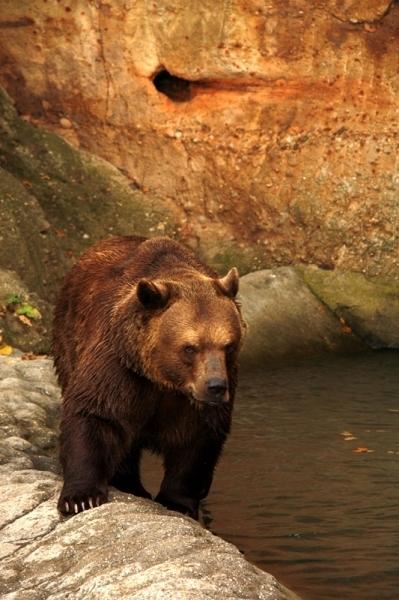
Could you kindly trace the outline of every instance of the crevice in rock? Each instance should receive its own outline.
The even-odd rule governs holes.
[[[0,21],[0,28],[2,29],[9,28],[13,28],[26,27],[34,25],[34,20],[29,17],[22,17],[16,20],[8,20]]]
[[[41,504],[49,500],[49,496],[45,497],[41,497],[36,504],[32,507],[30,507],[20,513],[12,518],[4,521],[0,527],[0,532],[2,531],[8,526],[12,524],[20,519],[24,517],[28,514],[32,512]],[[25,469],[28,470],[32,470],[30,469]]]
[[[100,58],[103,65],[104,72],[106,83],[106,91],[105,114],[105,118],[108,118],[110,103],[110,88],[113,83],[111,73],[106,57],[104,43],[104,38],[102,22],[102,13],[100,9],[98,12],[98,30],[99,36],[98,40]]]
[[[155,88],[174,102],[187,102],[193,97],[192,84],[190,81],[173,75],[163,68],[153,77],[153,83]]]
[[[55,521],[44,531],[38,534],[28,538],[23,541],[17,540],[15,542],[11,542],[18,546],[11,552],[3,557],[3,559],[10,559],[14,557],[19,551],[32,543],[36,542],[41,540],[56,530],[63,522],[61,519]],[[30,511],[21,516],[26,516],[29,512],[33,512],[34,509]],[[57,500],[53,498],[55,504]],[[18,581],[18,578],[15,579]]]

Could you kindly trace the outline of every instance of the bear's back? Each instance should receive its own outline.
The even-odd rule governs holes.
[[[135,236],[122,236],[107,239],[95,245],[82,254],[79,260],[72,268],[65,279],[55,307],[53,327],[53,352],[55,365],[61,387],[65,388],[81,354],[88,345],[94,345],[99,343],[104,335],[104,329],[109,321],[109,311],[121,281],[121,277],[125,269],[125,265],[133,260],[138,248],[147,238]]]

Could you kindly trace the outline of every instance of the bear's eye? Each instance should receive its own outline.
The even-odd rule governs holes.
[[[187,344],[187,345],[183,347],[183,349],[184,353],[188,356],[193,356],[197,351],[198,353],[198,349],[197,347],[193,345]]]
[[[236,347],[234,343],[230,343],[225,345],[225,353],[228,355],[234,354]]]

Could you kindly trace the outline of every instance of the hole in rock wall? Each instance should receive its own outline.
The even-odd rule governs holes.
[[[156,89],[161,93],[165,95],[172,100],[176,102],[185,102],[190,100],[192,96],[191,82],[170,74],[167,70],[163,69],[153,78],[153,83]]]

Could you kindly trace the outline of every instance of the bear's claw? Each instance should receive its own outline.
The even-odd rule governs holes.
[[[89,493],[79,492],[66,493],[62,492],[58,502],[58,509],[61,514],[65,516],[71,516],[99,506],[107,502],[107,493],[97,488],[94,492]]]

